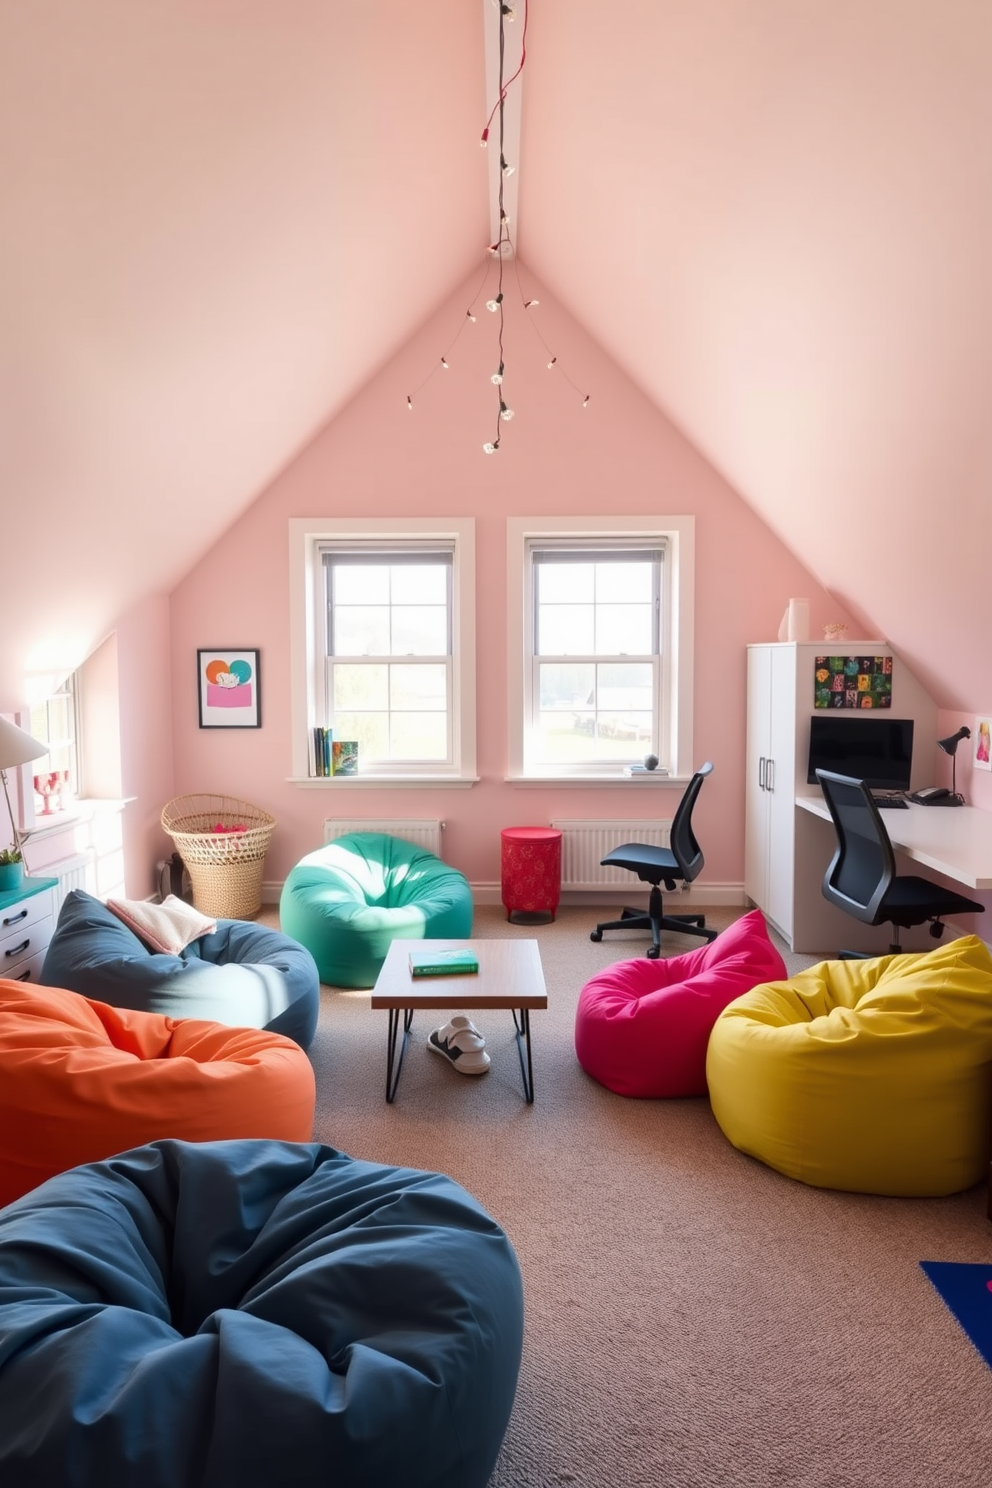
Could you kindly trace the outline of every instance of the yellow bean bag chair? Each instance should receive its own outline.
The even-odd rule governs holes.
[[[992,957],[980,938],[967,935],[925,954],[903,954],[874,959],[823,962],[785,981],[762,984],[731,1003],[717,1019],[708,1044],[706,1074],[714,1116],[730,1143],[786,1175],[814,1186],[885,1195],[938,1196],[961,1191],[987,1178],[992,1119]]]

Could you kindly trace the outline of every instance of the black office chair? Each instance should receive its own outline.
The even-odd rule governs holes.
[[[952,913],[982,913],[984,906],[916,875],[897,875],[893,849],[885,826],[868,786],[860,779],[817,769],[816,773],[837,834],[837,848],[824,877],[822,891],[824,898],[869,926],[890,922],[893,934],[888,953],[900,953],[899,930],[930,922],[930,934],[938,940],[944,932],[942,917]],[[839,952],[842,959],[858,957],[863,953]]]
[[[600,942],[604,931],[618,929],[651,929],[652,944],[646,951],[647,957],[656,958],[660,955],[660,936],[663,929],[700,936],[708,941],[714,940],[718,932],[706,928],[704,918],[701,914],[664,915],[660,886],[663,882],[669,892],[676,890],[678,879],[688,883],[696,879],[704,864],[704,858],[691,826],[692,811],[703,782],[713,769],[712,762],[707,762],[694,774],[681,799],[671,824],[669,849],[641,843],[627,843],[611,851],[602,861],[602,865],[622,868],[637,874],[640,880],[652,885],[647,911],[624,907],[620,920],[600,923],[590,935],[591,941]]]

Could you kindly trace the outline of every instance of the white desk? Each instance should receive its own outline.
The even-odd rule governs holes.
[[[893,848],[915,862],[973,889],[992,890],[992,813],[968,806],[953,808],[920,806],[911,802],[906,810],[882,810],[881,815]],[[829,810],[822,796],[796,796],[796,806],[830,822]]]
[[[791,865],[792,901],[791,933],[783,932],[793,951],[831,956],[841,947],[884,954],[885,930],[863,925],[827,901],[822,894],[822,881],[836,847],[836,836],[826,803],[820,795],[795,795],[794,859]],[[901,871],[941,875],[966,893],[992,889],[992,814],[972,807],[946,808],[911,805],[905,810],[885,810],[882,814]],[[934,948],[927,925],[902,931],[901,942],[905,950],[922,951]],[[992,913],[975,917],[975,932],[987,939]]]

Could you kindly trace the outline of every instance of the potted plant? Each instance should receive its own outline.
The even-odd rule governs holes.
[[[20,850],[15,846],[0,851],[0,894],[20,889],[23,877],[23,862]]]

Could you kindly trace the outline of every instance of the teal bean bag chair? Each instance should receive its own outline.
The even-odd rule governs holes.
[[[281,930],[307,948],[313,956],[322,982],[345,988],[372,988],[393,939],[460,938],[471,936],[473,909],[471,891],[465,876],[424,849],[387,834],[349,833],[306,856],[289,872],[280,899]]]
[[[444,1175],[357,1160],[324,1145],[242,1140],[199,1143],[163,1140],[61,1174],[0,1210],[0,1482],[7,1488],[423,1488],[486,1488],[513,1404],[522,1347],[523,1299],[518,1262],[506,1234],[465,1189]]]

